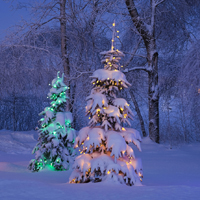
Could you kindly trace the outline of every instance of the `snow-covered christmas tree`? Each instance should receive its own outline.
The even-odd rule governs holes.
[[[51,106],[44,109],[39,115],[44,115],[44,117],[39,120],[40,128],[38,129],[39,135],[38,142],[34,149],[32,153],[36,153],[35,159],[31,160],[29,164],[28,168],[33,171],[38,171],[42,169],[46,166],[54,170],[67,170],[70,166],[74,160],[73,158],[74,154],[74,148],[73,150],[74,141],[76,134],[75,130],[71,128],[71,124],[73,120],[71,112],[65,111],[67,101],[68,97],[66,96],[66,92],[69,88],[63,83],[64,73],[61,78],[58,71],[56,79],[55,77],[52,82],[50,91],[47,98],[51,98]]]
[[[131,85],[127,80],[124,74],[120,70],[120,59],[125,55],[120,51],[114,48],[114,44],[117,32],[115,30],[115,23],[113,23],[113,33],[111,49],[112,50],[101,52],[104,69],[99,69],[95,71],[91,77],[93,86],[91,93],[87,98],[86,115],[88,115],[90,120],[89,122],[89,126],[81,129],[75,141],[74,147],[79,148],[80,154],[75,160],[73,167],[74,170],[70,177],[70,183],[77,183],[107,181],[112,181],[122,183],[129,185],[141,185],[142,177],[142,167],[141,160],[135,158],[134,151],[128,144],[133,143],[141,151],[140,143],[141,141],[141,136],[137,130],[130,128],[124,128],[121,124],[126,123],[130,125],[129,118],[132,119],[133,114],[126,100],[122,98],[116,98],[119,91]]]

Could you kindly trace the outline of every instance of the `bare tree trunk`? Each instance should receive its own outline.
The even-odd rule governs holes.
[[[134,94],[133,91],[130,90],[130,92],[131,98],[134,104],[135,108],[136,111],[140,122],[142,133],[144,138],[145,137],[147,136],[147,134],[145,130],[144,121],[141,114],[139,107]]]
[[[157,52],[153,55],[153,59],[150,60],[151,64],[151,69],[153,70],[149,72],[148,75],[148,83],[149,87],[148,91],[149,111],[149,135],[150,139],[151,139],[157,143],[159,143],[159,104],[158,79],[158,68],[157,66],[158,54]]]
[[[138,32],[140,33],[146,47],[147,55],[148,67],[144,69],[145,68],[140,68],[148,72],[148,83],[149,87],[148,91],[149,111],[149,137],[154,141],[159,144],[159,100],[158,73],[158,54],[156,50],[155,29],[155,15],[156,7],[159,3],[157,3],[157,5],[155,0],[151,0],[151,25],[147,26],[143,20],[140,17],[137,10],[135,5],[134,0],[125,0],[129,13],[134,24]],[[164,1],[160,1],[160,4],[162,2]]]
[[[62,61],[64,70],[65,78],[64,82],[69,86],[70,86],[70,82],[69,80],[70,76],[70,72],[69,59],[67,52],[67,40],[66,23],[66,10],[65,12],[66,6],[66,0],[60,0],[60,20],[61,38],[61,47]],[[71,107],[69,101],[67,103],[66,110],[71,110]],[[70,90],[71,89],[67,90],[67,95],[70,99]]]

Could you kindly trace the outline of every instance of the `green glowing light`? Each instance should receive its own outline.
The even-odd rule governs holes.
[[[55,169],[53,165],[53,163],[49,164],[51,165],[46,165],[47,168],[52,171],[55,171]]]
[[[70,124],[70,120],[65,120],[65,122],[67,125]]]

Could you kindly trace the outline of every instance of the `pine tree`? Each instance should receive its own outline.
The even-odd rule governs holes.
[[[47,98],[50,98],[51,102],[51,106],[44,109],[39,115],[44,115],[44,117],[39,120],[40,128],[38,129],[39,135],[38,142],[34,149],[32,153],[36,153],[35,159],[31,160],[28,167],[32,171],[36,172],[46,167],[47,165],[50,169],[57,170],[68,170],[73,161],[74,151],[73,147],[76,131],[70,127],[73,120],[71,112],[65,111],[67,99],[66,92],[69,88],[63,83],[64,73],[61,78],[57,72],[57,78],[53,79],[51,86],[52,86],[49,93]]]
[[[141,151],[140,143],[141,141],[141,137],[138,131],[134,129],[122,127],[122,123],[126,123],[130,125],[129,118],[132,119],[133,114],[126,100],[122,98],[117,98],[118,91],[131,85],[127,80],[124,74],[120,70],[120,59],[125,55],[120,51],[114,48],[114,42],[117,33],[115,30],[115,23],[113,23],[113,33],[111,50],[107,51],[101,52],[102,58],[102,64],[104,64],[104,69],[99,69],[95,71],[91,77],[92,79],[93,88],[90,95],[85,99],[87,100],[86,113],[89,117],[89,127],[85,127],[80,130],[78,135],[76,138],[74,146],[75,148],[79,147],[80,155],[76,158],[73,166],[74,170],[70,177],[70,183],[77,183],[107,181],[111,181],[123,183],[129,185],[141,185],[142,177],[142,167],[141,160],[135,158],[134,151],[128,144],[133,143]]]

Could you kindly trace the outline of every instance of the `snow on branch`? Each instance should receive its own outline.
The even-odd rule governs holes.
[[[125,73],[136,70],[143,70],[147,72],[150,72],[151,70],[148,66],[148,64],[144,65],[146,66],[139,67],[135,67],[128,69],[126,69],[122,72]]]

